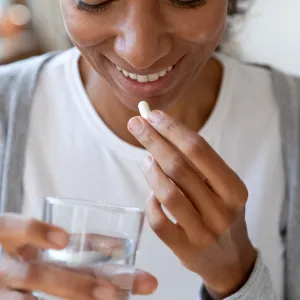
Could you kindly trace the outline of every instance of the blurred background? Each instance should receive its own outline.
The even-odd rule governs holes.
[[[17,60],[29,57],[33,55],[38,55],[45,52],[65,49],[71,46],[64,28],[60,13],[59,0],[0,0],[0,64],[5,64]]]
[[[231,30],[223,46],[223,51],[244,61],[270,65],[291,74],[300,75],[300,0],[240,0],[240,9],[246,13],[229,20]],[[0,0],[0,65],[20,59],[50,51],[65,49],[71,46],[65,31],[60,13],[58,0]]]

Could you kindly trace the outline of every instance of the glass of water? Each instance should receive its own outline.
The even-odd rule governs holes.
[[[50,249],[42,251],[41,256],[42,260],[64,267],[89,270],[95,275],[100,274],[112,282],[117,288],[117,293],[116,300],[128,300],[130,297],[130,290],[132,286],[134,278],[134,265],[140,238],[144,221],[144,211],[140,209],[136,208],[116,206],[92,201],[63,198],[47,197],[44,204],[43,221],[57,226],[64,229],[70,233],[70,237],[69,242],[66,248],[62,250],[54,250]],[[34,294],[41,300],[55,300],[58,298],[38,292]]]

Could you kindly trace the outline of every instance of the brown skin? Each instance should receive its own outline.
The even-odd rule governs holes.
[[[204,125],[215,105],[222,80],[222,66],[211,55],[220,42],[225,26],[227,0],[209,0],[206,5],[193,9],[182,9],[173,7],[168,0],[116,0],[105,11],[92,13],[76,10],[75,0],[60,0],[67,29],[72,40],[82,53],[79,67],[86,90],[96,110],[111,129],[120,137],[131,144],[145,147],[153,156],[144,163],[145,177],[154,193],[146,206],[149,223],[160,238],[178,257],[185,267],[202,276],[213,299],[221,299],[233,293],[244,284],[252,270],[256,257],[256,252],[248,238],[245,219],[245,206],[247,199],[247,189],[240,179],[196,132]],[[103,300],[111,299],[103,293],[112,289],[111,285],[101,278],[97,279],[84,274],[28,261],[28,257],[34,256],[37,248],[64,248],[69,235],[59,229],[36,221],[31,221],[12,215],[5,215],[0,218],[0,243],[9,254],[16,255],[21,261],[4,256],[0,265],[0,298],[11,299],[33,299],[29,291],[41,290],[60,297],[77,300],[93,299],[94,288],[99,285]],[[160,120],[154,120],[155,112],[148,123],[139,117],[132,118],[128,125],[129,132],[125,129],[129,119],[135,116],[140,97],[127,93],[120,87],[117,76],[113,76],[109,66],[113,63],[129,71],[140,74],[154,73],[180,61],[181,67],[175,67],[176,76],[169,86],[146,98],[152,109],[162,110]],[[153,277],[145,272],[137,276],[135,292],[139,294],[149,294],[155,290],[157,283]],[[177,224],[171,223],[163,212],[161,205],[165,206],[177,220]],[[50,241],[48,232],[61,232],[60,244]],[[85,0],[90,4],[99,4],[105,0]],[[134,129],[139,122],[141,127],[138,131]]]
[[[222,68],[216,60],[210,59],[212,53],[220,42],[225,26],[227,7],[227,0],[210,0],[207,5],[194,9],[174,8],[168,0],[146,0],[142,1],[130,0],[117,0],[105,11],[93,13],[76,10],[76,0],[61,0],[62,10],[69,35],[74,44],[79,48],[84,58],[80,63],[82,78],[89,96],[98,113],[110,128],[120,137],[131,144],[138,145],[137,141],[126,131],[126,125],[129,119],[137,114],[137,105],[141,98],[125,92],[119,85],[116,79],[112,77],[107,67],[107,60],[122,68],[135,73],[144,74],[155,73],[183,59],[181,70],[177,72],[176,78],[172,84],[159,94],[146,98],[151,108],[164,110],[197,131],[206,121],[215,104],[222,76]],[[101,0],[88,0],[88,4],[100,4]]]
[[[0,262],[0,299],[23,300],[31,300],[36,298],[32,296],[32,291],[41,291],[63,299],[82,300],[113,300],[116,292],[115,287],[107,279],[110,275],[108,268],[102,270],[99,275],[100,268],[95,268],[95,270],[81,271],[63,268],[54,265],[46,264],[37,260],[38,249],[63,249],[68,243],[69,235],[63,230],[52,225],[33,220],[26,219],[20,216],[12,214],[0,215],[0,244],[5,251],[5,255],[2,256]],[[155,278],[148,273],[137,270],[132,293],[146,295],[150,294],[157,288],[157,282]],[[109,240],[104,240],[100,235],[101,243],[97,242],[95,236],[90,236],[91,246],[105,243],[116,248],[118,244],[115,239]],[[130,280],[133,275],[128,275]]]
[[[218,154],[214,151],[204,139],[183,124],[161,111],[152,111],[149,118],[148,122],[140,117],[136,117],[130,120],[128,126],[129,130],[137,139],[152,155],[146,159],[143,168],[145,177],[153,192],[148,202],[147,209],[147,214],[150,225],[159,238],[172,250],[186,268],[198,274],[202,277],[209,292],[215,299],[222,299],[236,292],[247,280],[253,268],[256,258],[256,252],[248,237],[245,219],[245,207],[248,196],[247,188],[234,171],[228,167]],[[172,223],[167,217],[162,209],[163,205],[177,221],[177,224]]]
[[[11,38],[22,32],[24,29],[22,26],[19,26],[11,22],[11,21],[8,16],[4,15],[2,16],[0,16],[0,38]]]
[[[62,11],[70,38],[83,55],[79,65],[83,82],[91,101],[98,113],[112,131],[125,141],[134,145],[145,147],[153,156],[145,170],[145,176],[154,194],[150,200],[147,209],[149,222],[155,232],[173,251],[187,268],[203,277],[210,294],[216,299],[221,299],[237,291],[248,279],[256,259],[256,252],[248,237],[245,219],[245,207],[248,195],[246,187],[238,177],[197,133],[209,117],[216,103],[222,79],[222,65],[211,55],[220,43],[224,31],[228,4],[227,0],[209,0],[206,5],[193,9],[174,8],[168,0],[115,0],[105,11],[93,12],[79,11],[76,7],[76,0],[61,0]],[[131,120],[127,126],[132,135],[124,129],[129,120],[137,114],[137,107],[140,97],[123,89],[119,82],[119,77],[110,70],[110,65],[114,64],[130,72],[142,75],[154,73],[178,62],[182,62],[171,72],[176,72],[176,76],[172,82],[158,93],[148,95],[147,101],[152,109],[161,110],[162,119],[157,122],[147,122],[138,117]],[[175,225],[170,222],[161,209],[161,205],[166,206],[179,223]],[[134,123],[139,121],[144,129],[136,133],[133,129]],[[85,0],[86,3],[93,5],[106,2],[102,0]]]

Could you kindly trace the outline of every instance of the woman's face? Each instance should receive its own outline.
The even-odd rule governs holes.
[[[225,25],[228,0],[82,0],[60,0],[66,27],[72,41],[79,49],[83,56],[106,81],[123,104],[132,109],[136,110],[138,102],[143,99],[147,99],[153,108],[163,109],[177,99],[186,89],[191,84],[199,84],[200,72],[221,40]]]

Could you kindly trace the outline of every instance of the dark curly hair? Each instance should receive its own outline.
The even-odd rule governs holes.
[[[238,6],[242,0],[228,0],[228,4],[227,15],[230,17],[228,18],[234,17],[239,14],[243,14],[243,13]],[[232,24],[230,23],[227,24],[227,28],[226,30],[223,38],[223,42],[229,39],[231,34],[231,28]],[[216,51],[221,51],[222,47],[222,43],[217,47]],[[231,18],[233,19],[235,18]]]
[[[231,16],[236,14],[239,13],[238,4],[237,6],[238,0],[229,0],[228,3],[228,15]]]

